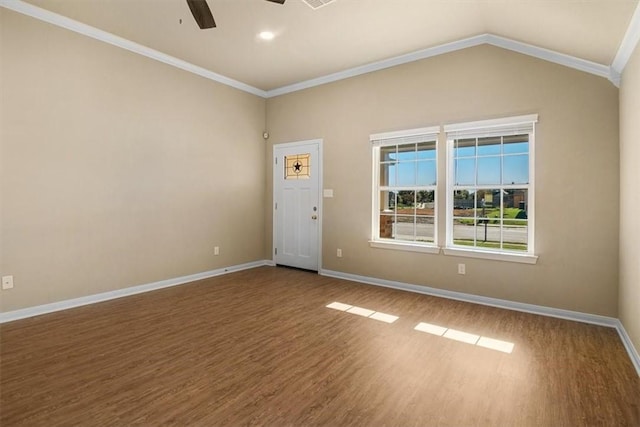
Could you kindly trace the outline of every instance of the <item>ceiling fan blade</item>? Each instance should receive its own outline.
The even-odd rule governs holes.
[[[285,3],[286,0],[265,0],[267,1],[275,3],[281,4],[281,5]]]
[[[187,0],[187,3],[190,9],[195,20],[200,28],[201,29],[205,29],[217,27],[212,14],[206,0]]]

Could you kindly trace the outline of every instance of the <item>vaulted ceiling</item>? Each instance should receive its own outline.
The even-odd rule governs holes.
[[[185,0],[28,0],[30,4],[64,16],[262,90],[267,91],[410,53],[485,34],[490,34],[607,66],[612,64],[634,14],[639,0],[335,0],[316,10],[302,0],[288,0],[282,5],[262,0],[207,0],[217,23],[217,28],[200,30],[194,21]],[[257,34],[266,30],[272,31],[276,37],[270,41],[261,40]],[[4,5],[16,1],[1,0]]]

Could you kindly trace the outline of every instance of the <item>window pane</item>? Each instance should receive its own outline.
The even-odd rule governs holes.
[[[397,147],[395,146],[384,146],[380,148],[380,161],[393,161],[397,160],[397,154],[396,156]]]
[[[392,215],[380,215],[380,231],[379,238],[393,238],[393,229],[394,223]]]
[[[416,149],[416,144],[407,144],[403,145],[399,145],[398,148],[398,160],[402,161],[411,160],[415,160],[417,156]]]
[[[417,159],[436,159],[436,141],[430,142],[425,142],[417,144]]]
[[[395,239],[402,240],[414,241],[415,237],[415,229],[414,216],[397,215],[396,220],[394,234]]]
[[[471,158],[469,159],[459,159],[455,160],[455,185],[475,185],[475,158]]]
[[[428,161],[420,161],[417,163],[418,171],[418,176],[417,185],[436,185],[436,162],[427,160]]]
[[[475,222],[473,219],[459,218],[454,218],[453,223],[453,243],[457,245],[474,246],[474,238]]]
[[[501,155],[501,137],[487,137],[485,138],[479,138],[478,141],[478,148],[477,148],[479,156],[488,155]]]
[[[478,190],[477,195],[477,202],[476,217],[483,219],[483,223],[486,222],[490,224],[498,224],[499,226],[501,216],[500,201],[500,196],[501,190],[497,189],[493,189],[489,190]]]
[[[418,216],[416,219],[416,241],[421,242],[434,242],[434,234],[435,230],[434,223],[434,216]]]
[[[502,196],[504,204],[503,214],[505,230],[504,238],[504,242],[513,243],[524,244],[526,249],[526,227],[528,223],[528,217],[527,213],[528,203],[528,191],[525,189],[517,189],[513,190],[506,190]],[[525,231],[519,230],[514,230],[513,227],[525,227]],[[518,237],[511,238],[515,232]],[[507,225],[511,227],[507,232]],[[525,233],[523,238],[521,233]]]
[[[483,158],[478,158],[477,160],[478,164],[477,169],[477,181],[478,185],[495,184],[500,184],[500,157],[485,157]]]
[[[476,247],[483,248],[496,249],[500,249],[501,245],[500,244],[501,235],[500,237],[500,224],[494,224],[492,220],[479,220],[476,226]]]
[[[396,192],[392,191],[380,191],[380,212],[391,212],[395,211],[396,201]]]
[[[527,220],[509,220],[505,219],[503,225],[503,248],[509,250],[527,251],[528,243],[528,227]]]
[[[509,190],[505,190],[503,195],[504,211],[504,219],[527,219],[528,197],[528,190],[524,189],[511,189]]]
[[[524,155],[506,156],[503,159],[504,170],[503,173],[503,184],[525,184],[529,182],[529,158],[528,153]]]
[[[503,139],[503,154],[524,153],[529,153],[529,145],[528,143],[529,137],[526,133],[525,135],[519,135],[505,136]]]
[[[396,186],[396,163],[382,163],[380,166],[380,186]]]
[[[398,191],[397,202],[397,210],[398,214],[415,215],[415,203],[416,191]]]
[[[460,139],[454,141],[454,157],[460,157],[475,156],[476,151],[475,150],[476,141],[474,137],[469,139]]]
[[[397,166],[397,186],[412,186],[416,184],[416,162],[400,162]]]
[[[422,190],[416,192],[416,200],[417,204],[416,207],[418,215],[434,215],[435,201],[435,191],[430,191]]]
[[[474,216],[475,198],[475,192],[466,190],[454,190],[454,216]]]

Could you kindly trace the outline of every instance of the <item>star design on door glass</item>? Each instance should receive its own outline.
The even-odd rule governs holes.
[[[298,174],[301,172],[302,168],[302,164],[298,161],[296,161],[293,165],[294,172]]]

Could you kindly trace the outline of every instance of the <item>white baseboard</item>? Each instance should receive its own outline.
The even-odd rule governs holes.
[[[72,299],[42,305],[6,312],[0,313],[0,324],[26,318],[82,306],[160,289],[184,284],[198,280],[209,278],[234,272],[267,265],[269,261],[263,260],[242,264],[208,271],[180,277],[116,290]]]
[[[322,269],[319,274],[326,276],[379,286],[450,299],[495,307],[546,316],[615,328],[620,336],[624,346],[639,376],[640,376],[640,357],[619,319],[611,317],[597,315],[573,311],[511,301],[446,290],[400,282],[381,279]]]
[[[640,376],[640,356],[638,352],[633,344],[622,323],[618,319],[617,323],[616,328],[624,346],[627,351],[634,366],[639,376]]]
[[[328,270],[322,270],[320,274],[327,276],[380,286],[408,291],[439,297],[484,305],[518,311],[577,321],[587,323],[610,327],[616,327],[619,321],[615,318],[560,309],[493,298],[417,285],[387,280]]]

